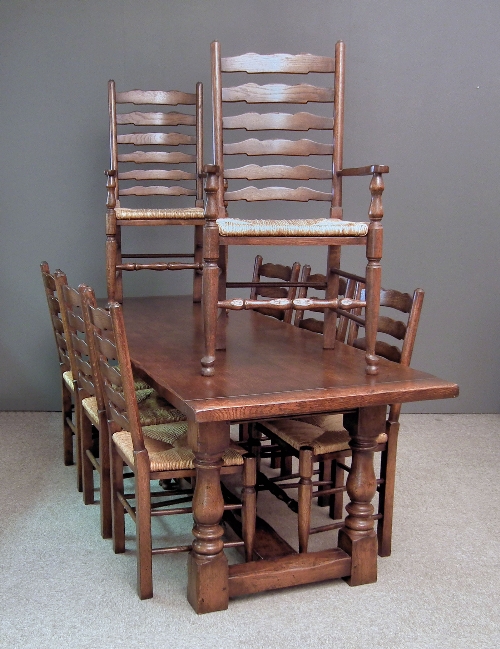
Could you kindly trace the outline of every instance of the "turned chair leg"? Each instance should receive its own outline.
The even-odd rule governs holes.
[[[194,262],[201,264],[203,263],[203,225],[196,225],[194,228]],[[201,302],[202,292],[202,272],[199,270],[193,270],[193,302],[197,303]]]
[[[135,454],[136,471],[135,476],[136,516],[137,570],[137,591],[140,599],[148,599],[153,597],[152,556],[151,508],[149,465],[149,458],[146,449]]]
[[[313,466],[313,453],[311,448],[307,447],[300,448],[299,463],[299,471],[300,477],[298,489],[298,524],[299,552],[303,553],[307,552],[310,529],[312,492],[313,490],[312,484]]]
[[[252,560],[255,535],[256,521],[256,459],[253,455],[247,454],[244,458],[243,483],[242,496],[242,528],[243,540],[245,544],[245,557],[247,562]]]
[[[381,463],[380,476],[382,481],[379,487],[379,501],[378,512],[383,516],[378,521],[377,525],[378,545],[378,552],[379,556],[384,557],[390,556],[391,552],[392,536],[392,526],[395,482],[396,462],[397,446],[399,427],[399,422],[387,422],[387,431],[388,439],[385,450],[381,454]]]
[[[109,439],[105,417],[103,413],[100,427],[99,440],[100,494],[99,493],[100,507],[101,529],[101,534],[104,539],[112,538],[112,523],[111,500],[111,484],[110,461],[110,448]]]

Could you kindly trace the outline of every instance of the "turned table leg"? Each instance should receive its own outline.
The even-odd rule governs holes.
[[[229,424],[225,422],[200,424],[190,422],[188,432],[189,443],[195,454],[195,464],[197,471],[195,491],[193,499],[194,541],[188,560],[188,583],[187,598],[194,610],[199,614],[228,609],[228,562],[223,550],[223,530],[220,524],[223,514],[224,503],[220,485],[220,468],[222,464],[221,456],[229,443]]]
[[[377,582],[377,555],[378,543],[373,520],[374,507],[371,502],[376,492],[376,479],[373,461],[377,436],[385,430],[386,406],[371,407],[359,408],[358,413],[344,415],[344,425],[351,435],[350,445],[352,449],[352,463],[346,485],[350,501],[346,508],[348,514],[343,527],[339,532],[338,546],[352,557],[351,575],[345,578],[348,584],[352,586]]]

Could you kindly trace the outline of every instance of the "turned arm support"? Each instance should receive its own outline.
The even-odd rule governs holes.
[[[116,170],[108,169],[103,172],[107,178],[106,184],[107,192],[107,197],[106,206],[108,210],[113,210],[116,206]]]

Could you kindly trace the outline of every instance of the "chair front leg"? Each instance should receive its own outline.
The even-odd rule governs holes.
[[[205,217],[203,248],[204,259],[203,272],[203,309],[205,354],[201,360],[202,368],[200,373],[204,376],[213,376],[215,372],[215,357],[217,330],[218,302],[219,290],[219,233],[216,221],[218,210],[217,196],[218,186],[217,174],[207,167],[207,180],[205,189],[207,198]]]
[[[115,209],[116,205],[116,171],[112,170],[106,172],[107,178],[107,192],[106,233],[106,269],[107,295],[109,301],[120,301],[119,288],[117,285],[117,271],[116,267],[122,256],[118,254],[121,247],[119,227],[118,229]]]
[[[99,412],[99,456],[100,478],[100,493],[99,497],[100,503],[101,532],[102,538],[107,539],[112,537],[111,489],[110,445],[106,414],[105,412]]]
[[[388,421],[386,428],[388,439],[385,450],[381,454],[381,463],[380,476],[382,480],[379,489],[379,500],[378,513],[382,514],[382,518],[378,520],[377,526],[378,544],[378,554],[382,557],[390,556],[391,552],[392,536],[392,528],[394,497],[396,466],[397,445],[399,429],[399,422],[392,421]]]
[[[203,225],[196,225],[194,228],[194,263],[203,264]],[[197,303],[201,302],[202,294],[202,273],[198,270],[193,270],[193,302]]]
[[[140,600],[147,599],[153,597],[152,555],[151,512],[150,481],[150,472],[149,457],[146,449],[134,453],[136,472],[135,476],[136,518],[137,558],[137,590]]]
[[[298,523],[299,553],[307,553],[311,522],[311,505],[312,497],[313,453],[311,448],[307,447],[300,448],[299,463],[299,471],[300,477],[298,489]]]
[[[366,373],[370,375],[378,374],[378,358],[375,353],[378,323],[381,283],[381,266],[380,261],[382,257],[383,239],[383,228],[381,222],[383,215],[382,195],[384,188],[382,173],[374,173],[370,184],[371,198],[369,213],[370,222],[368,230],[367,241],[366,294],[365,324],[366,342]]]
[[[256,519],[256,458],[248,453],[244,458],[242,501],[242,532],[244,544],[246,561],[252,561],[255,535]]]

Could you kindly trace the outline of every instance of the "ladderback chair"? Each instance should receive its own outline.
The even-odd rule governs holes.
[[[110,133],[110,168],[107,172],[106,262],[108,300],[123,301],[122,271],[151,270],[173,270],[192,269],[194,273],[193,298],[195,302],[201,300],[202,228],[204,222],[203,193],[201,174],[203,157],[203,92],[201,83],[197,84],[195,93],[175,91],[116,91],[115,83],[112,79],[108,85]],[[194,225],[194,252],[178,254],[174,253],[122,253],[122,226],[164,226],[168,225]],[[167,261],[172,258],[186,261]],[[170,110],[178,105],[180,109]]]
[[[264,298],[277,299],[286,298],[293,300],[297,292],[297,288],[294,284],[299,281],[300,268],[300,264],[296,262],[291,266],[271,263],[263,263],[263,256],[257,255],[255,259],[250,299],[255,301],[259,298]],[[256,311],[274,317],[287,323],[291,323],[292,315],[292,310],[280,310],[261,308],[257,308]],[[277,281],[263,281],[263,278]]]
[[[257,255],[254,261],[254,266],[252,280],[249,282],[226,282],[226,288],[250,288],[250,299],[254,301],[260,298],[266,298],[274,300],[284,298],[293,300],[296,295],[299,283],[300,265],[298,262],[294,262],[292,266],[270,263],[263,263],[263,256]],[[256,311],[283,321],[287,323],[291,323],[292,317],[292,311],[265,307],[261,308],[255,307]]]
[[[362,290],[365,286],[364,279],[336,268],[334,271],[339,277],[339,295],[349,299],[354,299],[359,300],[364,297]],[[315,288],[320,291],[326,289],[326,278],[324,274],[317,273],[312,275],[310,265],[304,265],[302,269],[300,279],[302,286],[299,288],[298,297],[303,298],[307,297],[309,287]],[[323,333],[324,327],[324,321],[316,317],[311,316],[305,317],[307,310],[295,310],[293,325],[318,333]],[[334,309],[337,314],[336,341],[346,342],[350,320],[346,317],[346,313],[340,309]],[[359,314],[361,310],[358,308],[349,311],[350,314],[356,313]]]
[[[66,275],[58,269],[54,274],[55,283],[65,339],[70,343],[69,359],[76,385],[75,404],[79,465],[84,504],[91,504],[95,503],[94,478],[94,470],[99,478],[100,527],[103,538],[111,538],[111,512],[109,446],[109,438],[104,397],[96,369],[98,361],[92,339],[88,334],[89,323],[86,317],[80,292],[67,284]],[[184,415],[164,400],[142,379],[134,376],[134,389],[139,406],[141,422],[145,425],[154,425],[185,419]],[[95,306],[95,298],[93,291],[89,289],[89,298]]]
[[[56,273],[56,283],[64,327],[71,342],[72,354],[71,362],[77,386],[76,398],[77,422],[79,434],[81,462],[83,500],[85,505],[95,503],[94,492],[93,469],[98,472],[100,480],[100,493],[99,497],[100,509],[101,532],[102,538],[112,538],[111,518],[109,446],[107,430],[107,419],[101,390],[90,363],[90,352],[87,339],[80,292],[68,285],[63,274]]]
[[[343,417],[350,417],[350,413],[332,413],[256,423],[251,432],[250,448],[257,451],[260,444],[259,437],[264,434],[280,447],[284,457],[296,456],[299,460],[299,476],[287,474],[288,464],[282,460],[282,481],[298,476],[298,499],[284,498],[290,508],[298,513],[299,552],[307,552],[310,534],[336,529],[342,526],[343,510],[343,494],[345,490],[345,475],[350,469],[345,463],[345,459],[350,456],[349,435],[343,424]],[[414,346],[424,295],[423,289],[416,289],[412,295],[394,290],[381,289],[379,301],[384,313],[378,318],[378,331],[384,338],[389,337],[397,344],[391,344],[384,340],[377,340],[376,354],[409,367]],[[393,506],[395,479],[397,442],[401,404],[393,404],[389,409],[385,431],[377,440],[377,452],[381,453],[380,477],[377,481],[379,496],[377,520],[377,530],[380,556],[389,556],[391,552]],[[315,498],[321,499],[321,504],[330,503],[329,515],[335,522],[311,529],[311,501]],[[279,480],[270,480],[260,473],[259,479],[267,485],[275,495],[280,495]],[[346,312],[346,317],[358,328],[366,326],[364,316]],[[353,346],[366,350],[366,339],[358,337],[351,341]],[[313,466],[317,461],[320,465],[318,481],[313,481]],[[360,289],[363,278],[352,276]],[[396,310],[399,319],[403,313],[407,322],[393,318]]]
[[[263,263],[262,255],[256,255],[254,263],[252,282],[227,282],[226,287],[234,288],[250,287],[250,299],[269,298],[274,300],[287,299],[293,300],[297,293],[301,268],[299,262],[294,262],[292,266],[270,263]],[[256,308],[255,310],[265,315],[279,319],[288,324],[291,323],[293,312],[289,310],[281,310],[265,308]],[[247,441],[249,422],[239,423],[239,441]],[[272,466],[278,467],[280,459],[276,456],[272,457]]]
[[[51,272],[47,262],[43,261],[40,265],[43,283],[47,300],[51,322],[55,339],[58,354],[61,377],[62,410],[63,426],[63,456],[65,465],[73,465],[75,454],[77,457],[77,464],[79,468],[79,446],[76,440],[76,447],[73,451],[73,437],[78,441],[75,409],[76,380],[71,371],[70,357],[71,352],[65,337],[63,324],[61,316],[61,307],[57,296],[55,277]],[[81,491],[81,476],[80,471],[77,467],[78,484]]]
[[[195,479],[194,455],[187,442],[188,423],[184,421],[153,427],[142,427],[134,391],[131,365],[121,305],[117,302],[109,304],[109,311],[94,307],[89,300],[87,308],[95,342],[99,355],[99,369],[105,396],[109,429],[112,435],[111,451],[112,477],[113,546],[116,553],[125,552],[124,513],[128,512],[136,524],[137,540],[137,588],[140,599],[153,597],[152,555],[191,550],[189,545],[158,548],[152,549],[151,517],[192,513],[192,506],[177,507],[190,500],[191,490],[177,492],[173,500],[152,508],[151,480]],[[242,473],[242,542],[229,542],[226,546],[245,545],[246,560],[252,559],[256,512],[255,489],[255,458],[247,454],[244,449],[234,444],[223,454],[221,475]],[[124,490],[123,469],[125,464],[135,476],[135,492],[131,498]],[[156,494],[165,499],[165,491]],[[234,509],[238,505],[230,504],[229,508]],[[84,296],[86,289],[82,286],[81,291]]]
[[[383,174],[388,172],[388,167],[381,165],[351,169],[343,169],[344,73],[344,43],[337,42],[334,57],[290,54],[259,55],[253,53],[223,58],[219,42],[212,42],[212,84],[214,119],[214,165],[206,165],[203,288],[204,295],[205,353],[201,363],[203,376],[211,376],[215,373],[216,350],[225,348],[225,320],[228,310],[262,308],[262,300],[226,299],[227,249],[230,245],[325,245],[326,297],[317,298],[269,300],[266,308],[285,309],[302,309],[312,305],[325,311],[324,348],[331,348],[335,345],[336,325],[335,308],[356,308],[356,303],[338,298],[338,276],[333,271],[339,268],[341,246],[346,245],[363,245],[367,258],[366,329],[367,333],[366,372],[376,375],[378,358],[374,354],[381,271]],[[343,220],[342,201],[342,177],[370,175],[371,201],[366,222]],[[272,219],[272,204],[268,201],[287,201],[287,213],[291,212],[292,204],[318,201],[324,205],[319,218]],[[233,218],[232,213],[240,201],[260,207],[257,218]],[[234,85],[240,77],[254,74],[259,82]],[[241,158],[251,156],[257,163],[241,165]],[[299,137],[312,132],[315,139]],[[288,83],[276,83],[285,75]],[[269,139],[271,131],[278,135]],[[276,179],[284,186],[275,186]],[[257,186],[246,184],[255,181]]]

